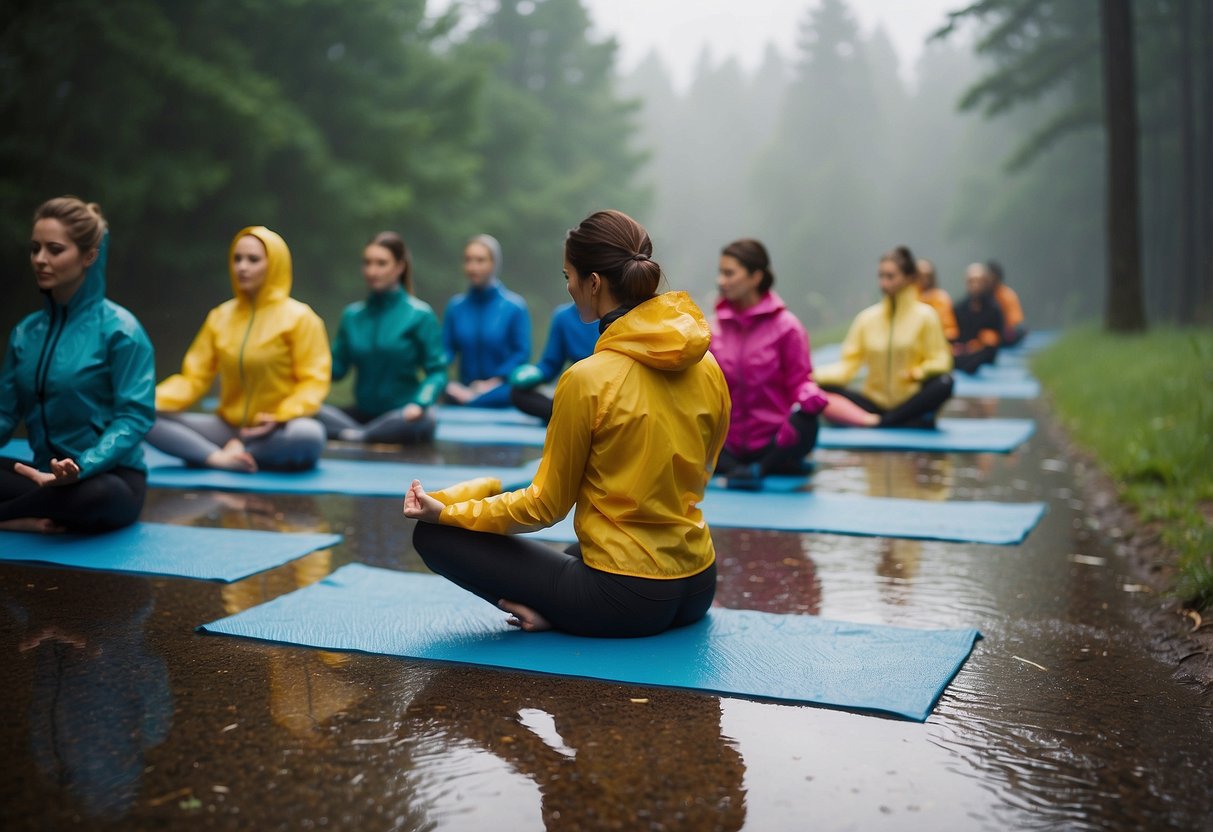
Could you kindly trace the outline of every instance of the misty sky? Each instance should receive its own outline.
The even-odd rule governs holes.
[[[655,47],[669,64],[679,87],[686,83],[702,49],[708,46],[717,60],[732,55],[750,70],[759,62],[766,44],[773,41],[786,57],[794,54],[799,23],[818,0],[583,0],[601,32],[615,35],[620,45],[620,61],[623,71],[632,67]],[[924,39],[943,23],[947,11],[968,5],[964,0],[848,0],[865,32],[882,24],[901,57],[903,77],[912,78],[911,69],[921,50]]]

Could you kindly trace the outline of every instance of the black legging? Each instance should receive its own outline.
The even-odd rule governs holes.
[[[780,447],[773,436],[768,446],[749,452],[733,452],[726,447],[721,453],[715,470],[721,474],[726,474],[740,466],[757,462],[762,476],[774,473],[800,473],[802,459],[813,450],[816,444],[819,428],[819,422],[816,416],[797,411],[789,416],[788,423],[796,430],[797,438],[793,444]]]
[[[82,532],[100,532],[128,526],[137,520],[143,506],[146,490],[146,473],[134,469],[119,467],[64,486],[40,486],[13,470],[18,460],[0,457],[0,521],[27,518],[45,518],[71,531]]]
[[[690,577],[665,580],[616,575],[587,566],[581,558],[578,543],[561,552],[542,543],[512,535],[491,534],[418,521],[413,538],[414,547],[431,570],[494,605],[503,599],[520,603],[538,612],[558,630],[577,635],[600,637],[634,637],[652,635],[700,620],[710,607],[716,588],[716,564]]]
[[[880,415],[880,427],[935,427],[935,412],[952,396],[954,381],[949,373],[926,380],[918,392],[895,407],[885,410],[860,393],[843,387],[828,385],[821,385],[823,390],[844,396],[868,412]]]
[[[427,413],[414,420],[405,419],[400,408],[395,408],[377,416],[370,415],[354,407],[339,408],[325,404],[315,416],[324,427],[328,439],[338,439],[376,444],[390,444],[411,445],[433,441],[436,429],[435,420]]]
[[[550,423],[553,406],[553,399],[537,389],[523,389],[515,387],[511,391],[511,401],[518,410],[541,419],[546,423]]]
[[[973,375],[983,365],[993,363],[997,357],[998,347],[986,346],[970,353],[954,356],[954,369]]]

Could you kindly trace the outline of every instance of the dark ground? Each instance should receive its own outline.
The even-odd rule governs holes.
[[[0,649],[4,662],[0,827],[7,829],[636,829],[1213,829],[1208,750],[1213,746],[1213,696],[1174,674],[1186,645],[1142,572],[1086,470],[1054,431],[1042,429],[1023,450],[1011,456],[820,452],[814,485],[824,490],[927,499],[1045,500],[1050,512],[1022,546],[1010,547],[717,529],[720,605],[916,627],[978,627],[985,635],[925,725],[819,708],[362,655],[344,655],[194,633],[194,627],[313,582],[347,561],[421,571],[398,500],[154,492],[143,517],[148,520],[284,530],[332,530],[347,536],[342,545],[228,586],[0,563]],[[448,462],[514,462],[538,452],[450,447],[437,449]],[[1047,418],[1043,404],[1002,403],[996,415]],[[992,408],[961,402],[974,415],[994,415]]]

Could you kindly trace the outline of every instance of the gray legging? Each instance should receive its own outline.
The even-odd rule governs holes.
[[[416,420],[405,420],[401,408],[394,408],[376,417],[369,417],[363,412],[355,408],[340,409],[325,403],[317,415],[317,419],[323,424],[329,439],[380,444],[412,445],[431,441],[434,437],[436,426],[434,419],[426,413]]]
[[[239,431],[214,414],[160,412],[145,440],[153,447],[195,466],[204,466],[208,456],[239,435]],[[260,468],[267,470],[294,471],[314,468],[325,446],[325,431],[320,422],[311,417],[301,417],[286,422],[266,436],[244,442],[245,446]]]

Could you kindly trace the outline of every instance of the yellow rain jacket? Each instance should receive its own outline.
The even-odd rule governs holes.
[[[292,274],[290,251],[281,236],[264,227],[256,226],[241,230],[231,242],[229,265],[237,240],[248,234],[264,243],[267,253],[267,275],[264,283],[252,301],[239,290],[233,270],[231,276],[234,298],[211,310],[184,358],[181,372],[162,381],[156,388],[156,409],[164,411],[183,411],[208,392],[217,372],[220,378],[219,416],[234,428],[249,425],[259,413],[269,413],[282,422],[316,413],[330,390],[331,354],[323,322],[309,306],[290,297]]]
[[[951,351],[945,338],[939,316],[932,307],[919,301],[917,285],[910,284],[896,293],[865,309],[855,318],[843,343],[839,362],[814,369],[814,377],[819,385],[846,386],[865,365],[868,373],[860,392],[885,410],[895,407],[919,392],[923,380],[950,372],[953,365]]]
[[[586,565],[614,574],[671,580],[696,574],[712,565],[716,553],[699,505],[729,429],[730,398],[724,375],[708,349],[711,329],[697,306],[685,292],[670,292],[648,300],[613,322],[597,341],[594,354],[572,365],[559,379],[541,464],[530,487],[489,497],[501,488],[498,480],[486,478],[457,485],[432,495],[445,504],[439,522],[482,532],[513,533],[549,526],[562,519],[575,504],[574,525]]]

